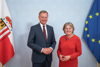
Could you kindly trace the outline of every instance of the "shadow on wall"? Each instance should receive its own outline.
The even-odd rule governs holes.
[[[18,40],[16,45],[18,46],[14,48],[16,48],[15,52],[15,56],[9,61],[9,63],[6,64],[6,67],[18,67],[19,66],[20,67],[31,67],[32,63],[31,62],[31,56],[32,50],[27,46],[27,42],[30,29],[33,24],[32,22],[28,22],[28,24],[26,24],[26,26],[25,33],[18,36]],[[13,66],[15,65],[19,65],[17,66]],[[19,33],[20,33],[20,32],[19,31]],[[11,61],[12,62],[10,62],[10,61]]]
[[[26,25],[26,32],[23,35],[20,35],[18,39],[19,39],[19,49],[18,49],[18,53],[20,53],[18,54],[20,56],[20,59],[19,59],[19,64],[21,64],[20,66],[22,67],[28,67],[31,66],[32,64],[31,64],[31,53],[32,52],[31,49],[27,46],[28,35],[29,35],[29,32],[32,25],[32,23],[29,23]],[[19,54],[20,54],[20,55]]]

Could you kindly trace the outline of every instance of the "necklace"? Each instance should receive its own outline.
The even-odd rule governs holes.
[[[73,35],[73,34],[69,37],[65,36],[66,41],[67,40],[70,40]]]

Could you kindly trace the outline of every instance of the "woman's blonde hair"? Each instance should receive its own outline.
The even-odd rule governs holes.
[[[73,31],[72,34],[74,31],[74,25],[70,22],[66,22],[63,27],[63,31],[64,31],[66,26],[69,25],[72,27]]]

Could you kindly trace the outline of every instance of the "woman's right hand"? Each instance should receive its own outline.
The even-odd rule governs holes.
[[[60,53],[59,58],[61,61],[64,61],[64,55],[61,55]]]

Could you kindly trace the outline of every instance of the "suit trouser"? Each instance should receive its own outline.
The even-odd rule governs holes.
[[[32,67],[51,67],[51,62],[46,59],[43,63],[31,63],[33,64]]]

